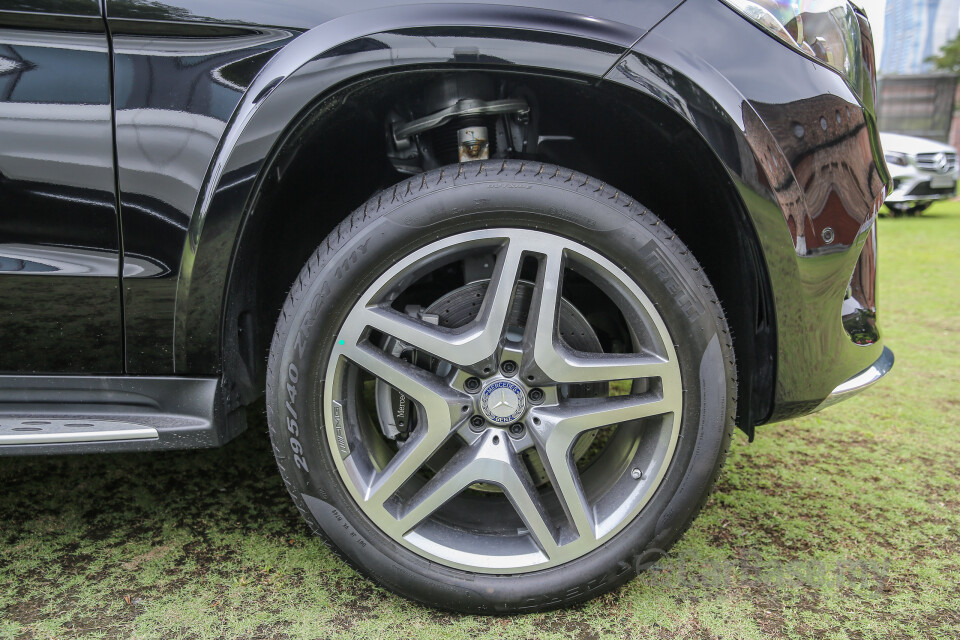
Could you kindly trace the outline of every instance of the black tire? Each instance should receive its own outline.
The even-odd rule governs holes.
[[[913,215],[915,205],[912,205],[908,203],[886,203],[893,217],[903,217],[909,215]]]
[[[270,350],[266,390],[268,421],[278,466],[294,502],[314,532],[344,561],[390,590],[434,607],[472,613],[505,613],[542,610],[584,601],[619,586],[663,555],[685,531],[704,504],[725,460],[735,420],[737,377],[731,338],[718,298],[702,269],[681,241],[657,216],[618,190],[588,176],[553,165],[515,161],[490,161],[450,166],[410,178],[374,196],[330,233],[301,271],[284,304]],[[638,516],[600,547],[566,564],[527,573],[501,575],[457,569],[428,560],[396,542],[375,526],[348,492],[334,464],[321,409],[322,378],[337,330],[362,291],[392,264],[423,245],[457,233],[493,226],[535,229],[574,239],[613,261],[641,286],[669,327],[680,366],[684,389],[679,439],[662,481]],[[291,364],[297,369],[296,394],[290,402]],[[294,415],[299,424],[297,437],[287,426]]]

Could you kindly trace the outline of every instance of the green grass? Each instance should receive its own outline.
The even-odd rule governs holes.
[[[880,221],[881,324],[897,357],[896,369],[881,384],[851,401],[802,420],[763,428],[750,446],[738,433],[724,473],[704,512],[667,559],[625,587],[581,607],[546,614],[495,618],[458,616],[425,609],[379,589],[343,565],[307,532],[278,479],[262,420],[232,445],[217,451],[0,460],[0,638],[452,638],[465,637],[514,638],[960,638],[960,352],[957,317],[960,264],[960,203],[937,205],[922,217]]]

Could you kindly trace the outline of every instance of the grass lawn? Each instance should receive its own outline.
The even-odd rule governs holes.
[[[960,637],[960,353],[957,313],[960,306],[960,202],[934,206],[920,218],[885,219],[880,222],[881,322],[898,362],[890,376],[871,391],[813,417],[761,429],[753,445],[738,432],[725,471],[704,512],[667,559],[620,590],[575,609],[520,617],[462,617],[425,609],[377,588],[333,557],[308,533],[279,480],[262,420],[225,449],[199,452],[0,460],[0,638],[443,638],[473,637],[512,638],[954,638]]]

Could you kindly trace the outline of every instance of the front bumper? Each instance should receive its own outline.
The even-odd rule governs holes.
[[[882,354],[874,363],[867,368],[836,387],[831,393],[816,409],[820,410],[843,401],[874,385],[892,369],[894,362],[894,354],[889,348],[884,347]]]
[[[775,336],[773,372],[754,364],[764,377],[753,385],[757,396],[773,386],[770,405],[756,407],[756,424],[778,422],[813,412],[857,375],[883,359],[884,347],[877,321],[876,273],[877,239],[875,220],[891,183],[869,94],[862,100],[837,72],[809,61],[721,4],[711,0],[687,0],[637,44],[608,77],[647,92],[692,123],[728,171],[753,227],[766,270],[774,314],[764,319]],[[864,66],[873,69],[872,41],[864,37]],[[690,34],[720,34],[724,37],[690,38]]]
[[[890,205],[925,202],[952,198],[956,195],[958,171],[942,174],[936,174],[923,171],[914,167],[890,167],[894,185],[893,189],[884,202]]]

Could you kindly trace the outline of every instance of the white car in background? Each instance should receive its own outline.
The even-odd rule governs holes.
[[[936,201],[955,197],[958,177],[958,150],[951,146],[923,138],[898,134],[881,132],[880,136],[887,164],[893,180],[893,189],[884,203],[895,215],[920,213]]]

